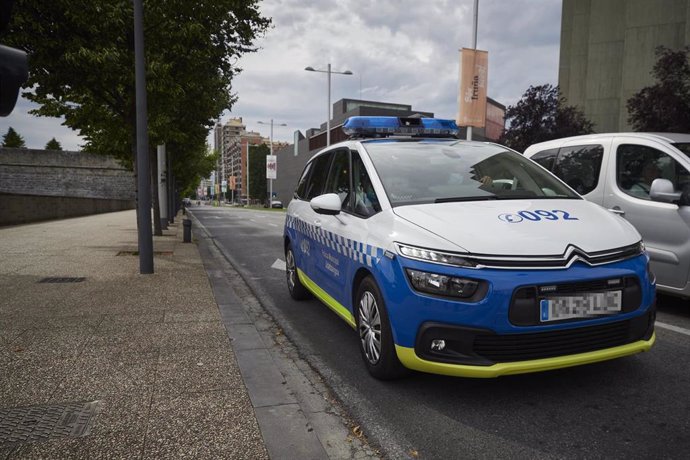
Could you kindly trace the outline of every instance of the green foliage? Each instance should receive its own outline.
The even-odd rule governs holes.
[[[32,113],[42,116],[64,116],[65,123],[86,139],[85,150],[112,155],[130,167],[134,164],[136,111],[134,73],[133,8],[131,0],[95,0],[87,2],[68,0],[17,0],[7,37],[9,44],[29,52],[30,73],[24,96],[41,106]],[[210,3],[184,0],[149,0],[144,2],[145,41],[147,68],[148,123],[150,146],[165,143],[172,157],[178,185],[183,189],[193,184],[187,182],[199,176],[205,163],[207,133],[222,111],[231,107],[236,97],[231,92],[232,79],[240,70],[235,64],[241,56],[256,49],[253,43],[270,26],[270,20],[259,15],[258,0],[216,0]]]
[[[9,148],[26,148],[25,142],[22,136],[17,133],[12,127],[9,127],[8,131],[3,137],[3,141],[2,146]]]
[[[657,61],[653,68],[652,73],[658,83],[642,89],[627,101],[627,107],[629,116],[628,120],[635,131],[660,132],[675,132],[686,133],[690,132],[690,63],[688,59],[690,55],[690,48],[686,47],[675,51],[662,46],[656,49]]]
[[[258,146],[249,148],[249,187],[251,199],[255,200],[260,199],[262,202],[266,200],[268,196],[267,189],[266,168],[266,156],[270,154],[270,148],[265,143]]]
[[[63,150],[60,143],[53,137],[45,146],[45,150],[52,150],[61,151]]]
[[[593,124],[587,120],[582,112],[573,106],[568,106],[560,93],[559,87],[548,84],[537,86],[530,86],[521,99],[515,106],[510,106],[506,112],[506,120],[509,126],[502,135],[499,142],[517,151],[522,152],[532,144],[549,140],[593,132]]]

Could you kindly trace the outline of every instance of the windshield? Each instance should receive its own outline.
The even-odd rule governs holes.
[[[673,146],[687,156],[690,157],[690,143],[674,143]]]
[[[372,141],[364,144],[372,160],[392,206],[440,202],[489,200],[498,199],[529,199],[580,198],[559,180],[523,156],[497,145],[459,142],[424,141],[420,142],[383,142]]]

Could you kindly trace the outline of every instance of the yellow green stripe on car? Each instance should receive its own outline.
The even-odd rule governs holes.
[[[351,312],[322,289],[303,272],[298,267],[297,271],[300,282],[315,296],[344,320],[354,329],[356,329],[356,325],[354,317]]]
[[[423,372],[453,376],[480,378],[493,378],[501,376],[545,371],[598,362],[617,358],[648,351],[655,341],[655,334],[648,340],[641,340],[628,344],[596,351],[556,357],[523,361],[500,363],[489,366],[476,366],[452,364],[428,361],[418,357],[413,348],[404,347],[396,345],[396,353],[401,363],[407,368]]]

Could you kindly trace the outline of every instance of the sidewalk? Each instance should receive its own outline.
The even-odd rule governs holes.
[[[269,458],[291,458],[290,451],[265,442],[272,429],[295,434],[294,428],[281,426],[273,407],[268,407],[259,424],[252,393],[257,383],[239,367],[234,343],[228,338],[228,304],[219,309],[208,278],[220,278],[220,272],[206,274],[197,245],[182,243],[182,226],[180,218],[160,237],[154,237],[155,275],[138,275],[135,211],[114,213],[0,229],[0,401],[0,458]],[[357,438],[351,451],[326,449],[314,458],[366,456]],[[352,443],[353,439],[342,439],[348,428],[341,424],[334,441]],[[299,401],[300,389],[286,388],[287,392]]]

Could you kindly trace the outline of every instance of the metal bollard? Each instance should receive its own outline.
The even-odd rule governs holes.
[[[191,241],[191,230],[192,224],[191,220],[187,219],[183,219],[183,242],[186,243],[190,243]]]

